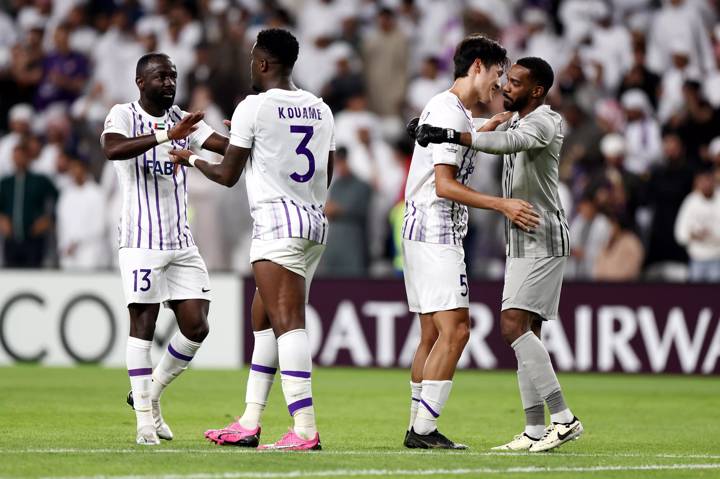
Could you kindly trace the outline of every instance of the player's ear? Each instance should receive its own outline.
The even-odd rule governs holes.
[[[142,77],[140,76],[136,76],[135,81],[136,85],[141,91],[144,87],[144,81]]]
[[[540,98],[545,94],[545,90],[543,86],[536,85],[532,90],[530,95],[534,98]]]

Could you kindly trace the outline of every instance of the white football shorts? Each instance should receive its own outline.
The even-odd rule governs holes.
[[[464,258],[464,251],[462,246],[430,243],[403,239],[404,261],[404,278],[409,309],[413,312],[424,314],[440,311],[447,311],[459,308],[469,308],[469,289]]]
[[[146,304],[163,303],[167,306],[167,301],[189,299],[200,299],[211,301],[209,277],[205,263],[196,245],[188,248],[173,250],[164,250],[133,248],[120,248],[119,253],[119,264],[125,297],[127,304],[136,303]]]
[[[515,258],[507,257],[506,262],[506,268],[501,310],[514,309],[519,309],[535,313],[544,320],[557,320],[563,278],[567,257],[521,258]]]
[[[325,248],[325,245],[303,238],[281,238],[268,240],[252,239],[250,250],[250,262],[254,263],[261,260],[267,260],[277,264],[305,278],[306,298],[306,304],[309,299],[309,292],[313,277]]]

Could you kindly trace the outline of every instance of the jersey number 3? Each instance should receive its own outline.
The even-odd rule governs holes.
[[[304,183],[311,179],[315,172],[315,159],[311,151],[307,147],[308,144],[313,135],[314,131],[312,126],[302,125],[290,125],[290,133],[302,133],[304,136],[295,151],[298,155],[302,155],[306,157],[309,164],[307,173],[301,174],[295,172],[290,175],[290,178],[297,182]]]

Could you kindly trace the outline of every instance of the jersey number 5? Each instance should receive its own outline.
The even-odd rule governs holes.
[[[290,178],[297,182],[303,183],[309,181],[315,173],[315,160],[312,152],[307,147],[308,144],[313,135],[314,131],[312,126],[302,125],[290,125],[290,133],[302,133],[304,136],[295,151],[298,155],[302,155],[306,157],[309,164],[308,171],[304,174],[300,174],[295,172],[290,175]]]

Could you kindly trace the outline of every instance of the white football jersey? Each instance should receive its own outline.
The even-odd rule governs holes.
[[[326,240],[328,223],[323,211],[327,195],[328,163],[329,152],[335,150],[333,115],[328,106],[319,98],[308,92],[300,90],[271,89],[258,95],[250,95],[237,106],[232,117],[230,144],[238,147],[252,149],[246,170],[246,181],[250,208],[254,222],[253,239],[302,238],[324,244]]]
[[[168,153],[172,149],[200,148],[214,130],[201,120],[194,131],[184,139],[172,140],[156,146],[135,158],[113,161],[123,195],[123,203],[119,229],[119,248],[143,248],[164,250],[181,249],[195,245],[188,223],[187,206],[187,167],[181,167],[175,172]],[[161,117],[155,117],[144,111],[137,102],[113,105],[106,119],[102,135],[109,133],[117,133],[129,138],[151,134],[158,130],[169,130],[187,113],[174,105]]]
[[[461,245],[467,232],[468,212],[467,206],[436,196],[434,165],[443,164],[457,166],[456,179],[466,186],[475,166],[476,151],[456,144],[433,144],[423,147],[416,143],[414,149],[405,192],[405,200],[406,206],[402,232],[403,239],[442,244]],[[470,132],[473,128],[473,121],[471,112],[465,108],[457,96],[448,90],[433,97],[427,104],[420,117],[420,124],[429,124],[437,127],[450,128],[463,132]]]

